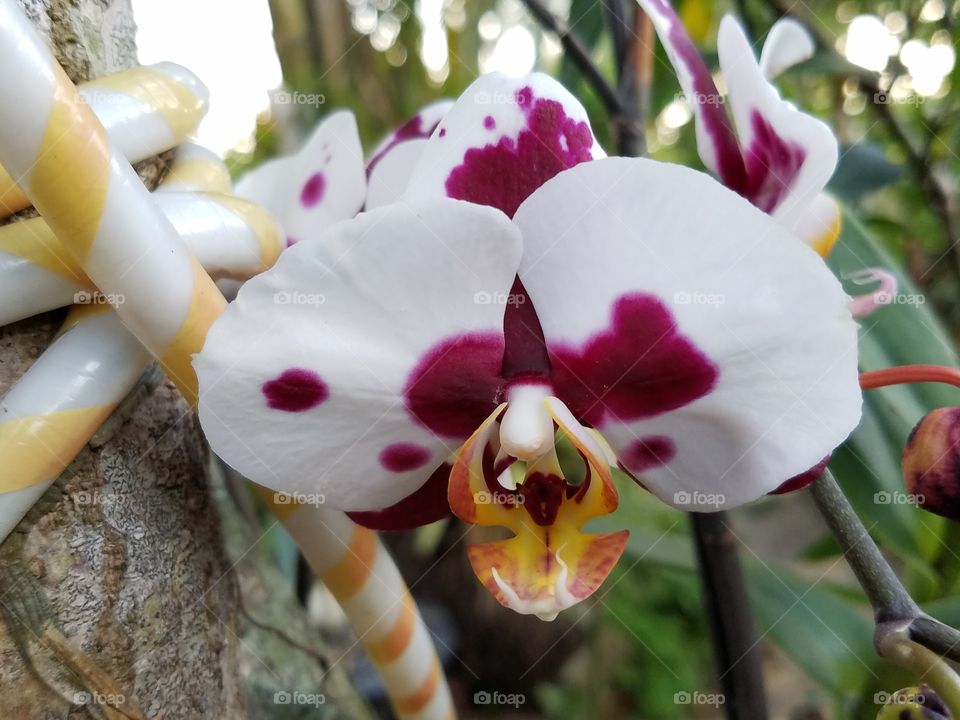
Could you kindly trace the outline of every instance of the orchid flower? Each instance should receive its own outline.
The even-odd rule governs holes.
[[[248,282],[214,326],[194,363],[201,384],[200,419],[212,447],[225,461],[254,481],[291,494],[323,494],[327,503],[378,529],[410,528],[454,513],[469,523],[507,527],[515,536],[468,548],[475,574],[503,605],[548,619],[594,592],[622,554],[627,532],[592,534],[582,530],[588,520],[611,513],[619,504],[610,466],[618,466],[665,502],[685,510],[712,511],[755,500],[816,464],[844,440],[860,419],[855,327],[842,289],[819,257],[777,222],[703,172],[649,160],[604,157],[581,105],[559,83],[539,73],[515,80],[494,73],[477,79],[449,110],[421,152],[402,201],[365,212],[287,250],[273,268]],[[279,304],[275,297],[288,292],[322,294],[322,302]]]
[[[637,0],[652,21],[676,73],[682,89],[693,110],[699,155],[705,166],[727,186],[742,195],[813,247],[821,256],[826,256],[839,234],[840,212],[836,202],[822,192],[838,161],[838,141],[830,128],[818,119],[799,110],[782,98],[771,81],[786,69],[812,56],[815,47],[809,33],[793,19],[781,19],[771,28],[758,61],[742,26],[729,14],[721,20],[717,41],[720,69],[727,92],[726,99],[719,92],[710,73],[668,0]],[[729,104],[732,117],[728,116],[725,101]]]
[[[330,114],[320,122],[297,153],[268,161],[242,176],[236,187],[237,194],[262,206],[278,219],[286,231],[288,247],[303,238],[314,236],[335,222],[353,217],[363,208],[369,209],[397,200],[404,191],[412,169],[427,139],[452,103],[448,101],[438,101],[427,106],[382,140],[365,163],[355,117],[349,111],[341,110]]]

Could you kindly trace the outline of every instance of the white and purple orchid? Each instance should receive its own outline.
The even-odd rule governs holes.
[[[698,150],[703,164],[731,189],[739,193],[814,248],[822,257],[827,255],[839,233],[840,215],[836,202],[822,191],[835,170],[838,159],[838,142],[832,130],[815,117],[800,111],[782,97],[771,81],[788,68],[811,57],[815,48],[809,33],[793,19],[781,19],[770,30],[758,61],[742,26],[730,15],[722,18],[717,40],[720,70],[728,94],[720,94],[707,67],[668,0],[638,0],[641,7],[650,16],[694,114]]]
[[[613,512],[618,502],[610,466],[618,466],[667,503],[686,510],[711,511],[755,500],[818,463],[846,438],[860,418],[855,325],[844,292],[818,256],[766,213],[702,172],[643,159],[606,158],[595,140],[583,108],[559,83],[539,73],[515,80],[496,74],[481,77],[458,99],[420,149],[402,201],[387,204],[309,236],[285,252],[275,267],[247,283],[213,328],[195,363],[201,386],[200,419],[213,449],[228,463],[256,482],[287,493],[319,495],[363,524],[382,529],[411,528],[454,513],[467,522],[508,527],[515,537],[468,548],[477,578],[508,608],[549,618],[595,592],[623,551],[627,532],[597,535],[581,531],[588,519]],[[277,301],[299,295],[317,302]]]
[[[355,118],[349,111],[341,110],[331,113],[320,122],[298,152],[268,161],[242,176],[236,187],[236,194],[261,205],[280,221],[286,232],[288,246],[304,238],[314,236],[336,222],[354,217],[361,209],[371,209],[397,200],[403,195],[412,170],[429,137],[453,102],[442,100],[426,106],[382,140],[365,161]]]

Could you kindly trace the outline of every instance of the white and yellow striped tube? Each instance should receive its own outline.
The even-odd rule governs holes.
[[[87,443],[97,429],[134,385],[150,361],[150,355],[126,329],[108,305],[77,306],[70,313],[59,335],[0,401],[0,523],[0,542],[10,533],[23,516]]]
[[[207,330],[224,308],[224,300],[207,274],[191,256],[130,167],[111,147],[105,132],[12,0],[0,1],[0,96],[18,99],[16,103],[0,103],[0,162],[19,178],[31,201],[83,270],[103,293],[125,298],[118,308],[120,319],[153,354],[192,405],[197,403],[196,377],[189,361],[201,347]],[[441,688],[442,700],[434,700],[437,690],[430,691],[428,697],[451,716],[453,711],[435,652],[429,641],[417,641],[415,649],[380,667],[388,677],[387,687],[404,718],[431,717],[432,704],[422,705],[418,699],[432,686]],[[312,529],[337,519],[351,528],[355,526],[341,513],[332,513],[327,520],[318,516],[322,509],[312,505],[297,510],[289,519],[292,535],[308,557],[334,584],[339,576],[355,573],[355,552],[345,554]],[[375,609],[353,593],[340,593],[346,612],[356,626],[370,634],[377,616]],[[393,565],[386,553],[374,551],[371,564],[367,555],[364,564],[386,578]],[[428,685],[417,675],[425,669],[439,677]],[[372,537],[376,548],[380,545],[369,531],[357,528],[350,535]],[[340,561],[345,564],[342,572],[335,568]],[[33,445],[27,436],[23,447]],[[413,625],[423,627],[418,616]]]
[[[117,311],[125,325],[159,360],[167,374],[192,404],[197,403],[196,379],[189,360],[201,348],[207,328],[226,305],[213,281],[193,259],[128,162],[113,147],[102,126],[35,32],[13,0],[0,0],[0,95],[17,101],[0,103],[0,163],[17,178],[37,210],[94,283],[105,294],[125,297]]]
[[[185,142],[177,148],[173,163],[156,191],[204,191],[220,193],[232,193],[232,182],[228,168],[218,155],[212,151],[194,143]]]
[[[196,76],[181,66],[166,62],[131,69],[81,85],[78,89],[83,102],[87,104],[103,125],[119,153],[131,162],[137,162],[175,146],[197,127],[207,109],[208,91]],[[17,184],[24,178],[14,170],[13,176],[0,167],[0,218],[29,206],[27,195]],[[5,67],[4,72],[13,72]]]
[[[169,191],[155,194],[158,207],[171,222],[177,233],[208,274],[217,279],[246,280],[271,266],[284,248],[285,240],[279,226],[267,212],[255,204],[227,194]],[[44,312],[78,302],[96,288],[43,219],[38,217],[0,226],[0,326]]]
[[[274,514],[297,541],[307,561],[342,607],[361,645],[381,675],[395,713],[400,720],[449,720],[456,717],[452,698],[430,634],[395,563],[374,532],[355,524],[341,512],[319,506],[282,502],[285,496],[264,490],[262,494]]]

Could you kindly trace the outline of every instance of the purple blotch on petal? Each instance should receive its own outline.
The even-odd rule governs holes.
[[[692,341],[680,332],[675,319],[665,304],[654,295],[634,293],[622,296],[613,303],[610,325],[590,338],[580,347],[558,343],[549,345],[554,384],[558,396],[581,422],[600,429],[608,419],[634,421],[678,409],[709,393],[715,387],[720,370]]]
[[[561,103],[552,99],[534,98],[531,87],[524,87],[515,94],[516,102],[526,116],[526,125],[515,138],[504,136],[495,144],[469,148],[465,153],[462,163],[452,169],[447,178],[445,187],[448,197],[496,207],[512,218],[521,203],[538,188],[561,171],[591,159],[594,139],[588,123],[569,117]]]
[[[622,462],[633,472],[643,472],[652,468],[664,465],[671,461],[676,453],[676,446],[670,438],[660,435],[642,437],[634,441],[623,454]]]
[[[423,467],[431,461],[431,453],[426,447],[413,443],[402,442],[389,445],[379,453],[379,462],[387,471],[398,473],[406,472]]]
[[[326,181],[323,173],[317,172],[312,175],[304,185],[301,191],[300,200],[301,204],[307,208],[312,208],[322,201],[326,187]]]
[[[745,158],[749,184],[745,195],[754,205],[765,212],[770,213],[779,206],[798,176],[806,158],[806,151],[801,145],[786,140],[779,136],[768,120],[755,110],[751,113],[751,124],[753,136],[750,146],[745,152]]]
[[[288,412],[300,412],[310,409],[319,405],[329,397],[329,390],[318,374],[310,370],[299,368],[292,368],[283,371],[278,377],[263,384],[261,390],[270,408]]]

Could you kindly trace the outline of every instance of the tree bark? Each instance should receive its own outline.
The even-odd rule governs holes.
[[[364,711],[332,653],[308,627],[294,597],[273,569],[260,532],[235,518],[228,539],[234,544],[228,553],[207,470],[207,453],[194,414],[169,383],[153,367],[126,401],[0,547],[0,717],[12,720],[74,717],[121,718],[363,717]],[[136,64],[135,27],[129,0],[18,0],[75,83]],[[7,391],[53,339],[64,313],[51,313],[0,329],[0,396]],[[275,706],[273,694],[280,691],[325,694],[324,714],[307,707]],[[138,169],[144,182],[152,188],[165,171],[165,157],[142,162]]]

